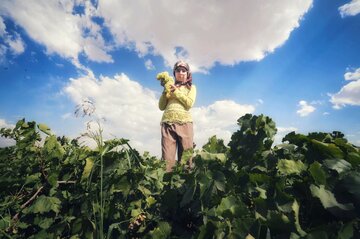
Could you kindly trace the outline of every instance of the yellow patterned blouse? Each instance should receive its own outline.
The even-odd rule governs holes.
[[[185,86],[181,86],[172,93],[168,99],[164,92],[159,99],[159,109],[164,111],[161,122],[164,123],[177,123],[181,124],[191,122],[193,122],[191,114],[189,110],[194,105],[196,97],[196,88],[193,84],[190,89]]]

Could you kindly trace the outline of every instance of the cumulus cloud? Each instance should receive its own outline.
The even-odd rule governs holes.
[[[97,79],[91,76],[86,76],[75,79],[71,79],[70,82],[63,90],[75,104],[80,104],[86,99],[90,100],[94,103],[96,110],[95,112],[98,117],[105,119],[101,123],[103,127],[106,138],[120,137],[130,139],[133,146],[141,152],[148,151],[155,155],[160,156],[160,122],[162,113],[158,108],[158,100],[160,93],[145,88],[138,83],[129,79],[125,74],[119,74],[112,78],[102,76]],[[251,105],[245,105],[239,104],[233,101],[224,100],[215,102],[209,106],[199,107],[194,107],[192,110],[194,120],[195,140],[196,144],[200,147],[206,142],[208,138],[215,134],[227,142],[230,138],[232,133],[237,129],[236,123],[238,118],[246,113],[252,113],[256,109]]]
[[[0,147],[5,147],[10,146],[15,144],[15,141],[14,140],[2,137],[0,137]],[[13,128],[16,126],[7,122],[5,121],[7,120],[1,119],[0,120],[0,129],[3,128]]]
[[[104,40],[100,32],[101,28],[96,23],[92,21],[93,7],[90,1],[83,2],[79,1],[58,1],[36,0],[20,1],[22,0],[3,0],[0,9],[0,14],[14,20],[16,24],[22,27],[33,40],[45,46],[48,54],[56,53],[65,58],[72,59],[76,64],[79,53],[84,53],[91,60],[101,62],[112,62],[112,58],[106,51],[110,49],[105,46]],[[74,13],[74,7],[79,5],[85,8],[85,14],[78,14]]]
[[[208,106],[202,107],[196,107],[192,110],[194,121],[194,125],[195,135],[194,140],[196,144],[200,147],[204,145],[207,141],[209,137],[215,135],[219,138],[223,139],[226,144],[229,142],[232,134],[234,132],[238,129],[237,122],[238,118],[239,118],[247,113],[252,113],[255,111],[255,107],[253,105],[239,104],[233,101],[227,100],[220,100],[222,101],[217,101],[212,104]]]
[[[298,114],[302,117],[308,116],[308,115],[316,110],[316,108],[309,104],[304,100],[301,100],[300,102],[299,100],[298,107],[301,109],[297,110],[297,114]]]
[[[161,112],[158,110],[156,93],[143,87],[138,83],[129,79],[126,75],[120,74],[111,78],[101,76],[98,80],[90,76],[86,76],[75,79],[71,79],[69,84],[64,88],[64,92],[73,100],[75,104],[81,104],[84,99],[89,99],[94,103],[98,117],[106,120],[102,122],[106,138],[120,137],[130,139],[132,144],[136,148],[143,151],[149,151],[154,153],[159,154],[160,146],[160,126]],[[154,146],[159,151],[154,152]]]
[[[340,13],[342,17],[350,16],[354,16],[360,13],[360,0],[353,0],[349,3],[345,4],[340,7],[339,8]]]
[[[359,68],[352,72],[350,71],[346,73],[345,73],[344,77],[346,81],[351,81],[348,83],[340,89],[340,91],[334,94],[329,94],[330,98],[330,102],[333,104],[333,108],[337,109],[341,109],[341,108],[346,106],[347,105],[351,105],[360,106],[360,68]]]
[[[100,0],[95,3],[91,1],[59,0],[55,1],[41,0],[3,0],[0,9],[0,15],[13,19],[17,25],[21,26],[33,40],[45,46],[48,54],[56,53],[65,58],[71,59],[76,66],[81,66],[78,60],[79,54],[83,54],[90,60],[100,62],[112,62],[111,52],[115,46],[135,50],[141,58],[147,55],[159,55],[163,57],[166,64],[170,65],[178,59],[183,58],[191,64],[194,71],[205,71],[210,68],[216,63],[227,65],[232,65],[242,61],[260,60],[280,46],[287,40],[291,32],[299,26],[299,22],[312,5],[312,0],[274,0],[270,2],[266,2],[259,0],[225,1],[203,0],[195,1],[185,0],[175,6],[173,2],[158,0],[147,2],[136,0],[131,1],[119,0]],[[106,42],[103,34],[109,30],[113,39],[106,33]],[[95,19],[104,19],[104,25]],[[73,9],[83,8],[82,13]]]
[[[3,40],[5,44],[0,44],[1,49],[0,50],[0,56],[3,60],[0,61],[3,62],[5,58],[6,53],[9,52],[13,54],[14,55],[18,55],[24,52],[25,50],[25,44],[20,35],[16,32],[10,33],[6,31],[6,26],[4,22],[4,20],[0,15],[0,36]]]
[[[299,21],[312,5],[312,0],[297,0],[293,1],[277,0],[266,2],[258,0],[246,1],[213,1],[203,0],[195,1],[185,0],[175,6],[173,2],[160,0],[148,2],[136,0],[130,2],[125,0],[100,0],[98,4],[99,14],[105,19],[105,23],[113,34],[117,43],[135,48],[139,55],[154,54],[159,54],[169,63],[175,62],[179,58],[183,58],[190,62],[195,71],[209,68],[217,62],[222,64],[231,65],[243,61],[261,60],[266,54],[272,52],[286,41],[293,30],[299,26]]]

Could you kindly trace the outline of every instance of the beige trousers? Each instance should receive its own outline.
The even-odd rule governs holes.
[[[180,162],[183,151],[189,149],[193,148],[193,123],[177,124],[175,123],[171,124],[165,123],[161,123],[161,132],[162,138],[161,142],[162,148],[162,157],[166,162],[166,171],[168,172],[172,171],[173,166],[175,166],[176,162],[176,149],[177,151],[178,160]]]

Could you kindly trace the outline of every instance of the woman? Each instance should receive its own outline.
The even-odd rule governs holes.
[[[192,83],[192,76],[189,65],[183,61],[179,61],[175,63],[173,70],[173,74],[175,78],[175,84],[171,86],[171,93],[169,97],[167,97],[164,91],[159,100],[159,109],[164,111],[161,122],[161,132],[162,138],[161,142],[162,148],[162,157],[166,162],[166,171],[170,172],[176,163],[176,151],[177,149],[178,160],[180,162],[183,151],[193,148],[193,122],[191,114],[189,111],[194,104],[196,96],[196,87]]]

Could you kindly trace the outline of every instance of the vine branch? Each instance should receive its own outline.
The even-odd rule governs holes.
[[[45,186],[41,186],[35,193],[32,197],[19,207],[22,209],[23,209],[29,205],[36,197],[42,190],[44,187]],[[13,218],[14,221],[17,221],[18,219],[19,213],[21,212],[18,212]]]

